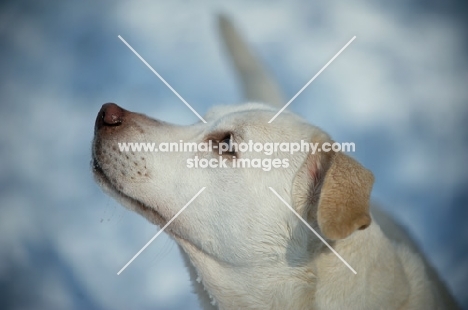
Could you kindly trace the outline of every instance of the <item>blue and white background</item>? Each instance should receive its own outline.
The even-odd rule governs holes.
[[[104,194],[93,181],[90,166],[90,150],[95,116],[103,102],[114,102],[128,109],[179,124],[190,124],[198,120],[116,36],[122,35],[201,115],[213,104],[240,102],[241,98],[236,78],[220,43],[216,27],[216,13],[223,12],[230,16],[283,86],[287,98],[292,97],[354,34],[358,38],[291,104],[291,109],[327,131],[338,141],[354,141],[357,147],[356,158],[373,171],[376,177],[373,198],[408,228],[464,308],[468,310],[468,130],[468,106],[467,9],[464,2],[455,0],[357,1],[186,1],[20,1],[0,2],[0,309],[199,309],[196,297],[192,294],[187,274],[174,243],[163,234],[118,277],[116,273],[158,230],[144,219],[126,210]]]

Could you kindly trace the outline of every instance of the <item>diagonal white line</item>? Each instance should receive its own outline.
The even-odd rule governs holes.
[[[292,103],[292,101],[296,99],[296,97],[300,95],[309,85],[311,83],[332,63],[356,38],[356,36],[352,36],[354,37],[342,48],[334,55],[320,70],[320,71],[315,74],[308,82],[308,83],[303,86],[296,95],[291,98],[282,109],[277,112],[277,114],[267,123],[270,123]]]
[[[179,94],[165,79],[148,64],[139,53],[134,50],[119,34],[118,37],[135,55],[153,72],[170,90],[188,107],[203,123],[207,123],[186,101]]]
[[[323,242],[340,260],[355,274],[357,274],[357,272],[339,255],[322,237],[304,220],[287,202],[271,187],[268,188],[288,207],[305,225]]]
[[[169,221],[162,227],[160,231],[157,232],[155,236],[150,239],[143,247],[143,248],[136,253],[132,258],[117,274],[118,275],[124,271],[144,250],[165,230],[185,209],[196,199],[196,197],[200,195],[202,191],[204,191],[207,187],[203,187],[184,207],[175,214],[173,218]]]

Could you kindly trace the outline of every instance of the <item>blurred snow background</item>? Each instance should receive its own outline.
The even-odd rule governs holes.
[[[129,212],[102,193],[93,181],[90,166],[90,151],[95,115],[104,102],[115,102],[128,109],[179,124],[189,124],[198,120],[116,36],[121,35],[202,115],[212,104],[239,102],[241,98],[234,74],[218,38],[215,13],[223,12],[229,15],[248,39],[283,86],[289,99],[354,35],[358,37],[341,56],[291,104],[291,109],[327,131],[338,141],[355,141],[357,148],[356,157],[376,175],[373,198],[406,225],[462,305],[468,309],[468,191],[468,123],[468,75],[466,5],[461,1],[415,0],[387,2],[383,1],[233,1],[224,3],[213,1],[86,1],[4,1],[0,3],[0,258],[0,304],[2,309],[199,309],[176,246],[168,237],[160,236],[120,277],[115,274],[158,230],[135,214]]]

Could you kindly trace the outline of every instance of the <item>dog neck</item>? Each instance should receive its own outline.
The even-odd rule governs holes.
[[[345,239],[336,241],[332,243],[333,248],[356,270],[357,274],[353,273],[342,261],[319,241],[312,241],[313,250],[307,250],[309,257],[301,257],[305,251],[297,255],[295,260],[289,259],[281,260],[276,263],[251,266],[230,266],[211,257],[207,256],[193,255],[196,250],[178,240],[182,255],[188,268],[195,292],[198,296],[203,309],[248,309],[256,304],[256,309],[313,309],[319,306],[329,308],[347,301],[343,299],[345,290],[358,292],[355,302],[359,304],[369,285],[377,283],[381,288],[396,292],[392,297],[393,302],[398,301],[402,304],[407,300],[409,287],[400,259],[395,254],[391,257],[380,257],[378,253],[392,253],[381,249],[381,247],[392,247],[390,240],[383,236],[377,224],[372,224],[369,228],[363,231],[358,231]],[[373,279],[374,274],[362,271],[379,265],[379,279]],[[382,270],[388,270],[388,274],[382,277]]]
[[[254,304],[256,309],[306,309],[312,305],[316,281],[311,264],[300,266],[290,266],[285,262],[268,265],[244,266],[229,266],[208,256],[191,255],[186,243],[181,246],[179,241],[179,247],[189,272],[194,289],[198,296],[203,309],[251,309]],[[297,302],[301,302],[301,306],[298,306]]]

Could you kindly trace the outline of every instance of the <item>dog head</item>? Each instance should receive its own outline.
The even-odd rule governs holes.
[[[121,150],[122,143],[154,143],[155,147],[165,143],[207,143],[215,146],[224,143],[288,143],[306,141],[321,145],[333,142],[327,134],[292,113],[285,111],[272,123],[268,123],[277,110],[264,104],[249,103],[244,105],[215,107],[206,116],[207,124],[199,123],[189,126],[177,126],[127,111],[114,104],[104,104],[96,119],[93,147],[93,169],[96,180],[103,188],[128,208],[141,214],[154,224],[163,226],[203,187],[207,187],[165,230],[179,243],[202,276],[207,287],[221,274],[227,275],[237,268],[291,264],[287,251],[296,251],[295,260],[303,260],[305,265],[310,258],[310,243],[313,236],[299,220],[268,188],[273,188],[279,195],[326,238],[336,240],[345,238],[357,230],[366,228],[370,224],[369,197],[373,181],[372,174],[349,156],[339,152],[294,152],[277,150],[270,153],[246,151],[193,150],[172,152],[154,151]],[[267,163],[275,158],[282,164],[276,168],[233,167],[234,161],[241,159]],[[226,166],[199,168],[187,164],[196,157],[200,159],[225,161]],[[217,287],[211,286],[210,291],[215,291]]]

